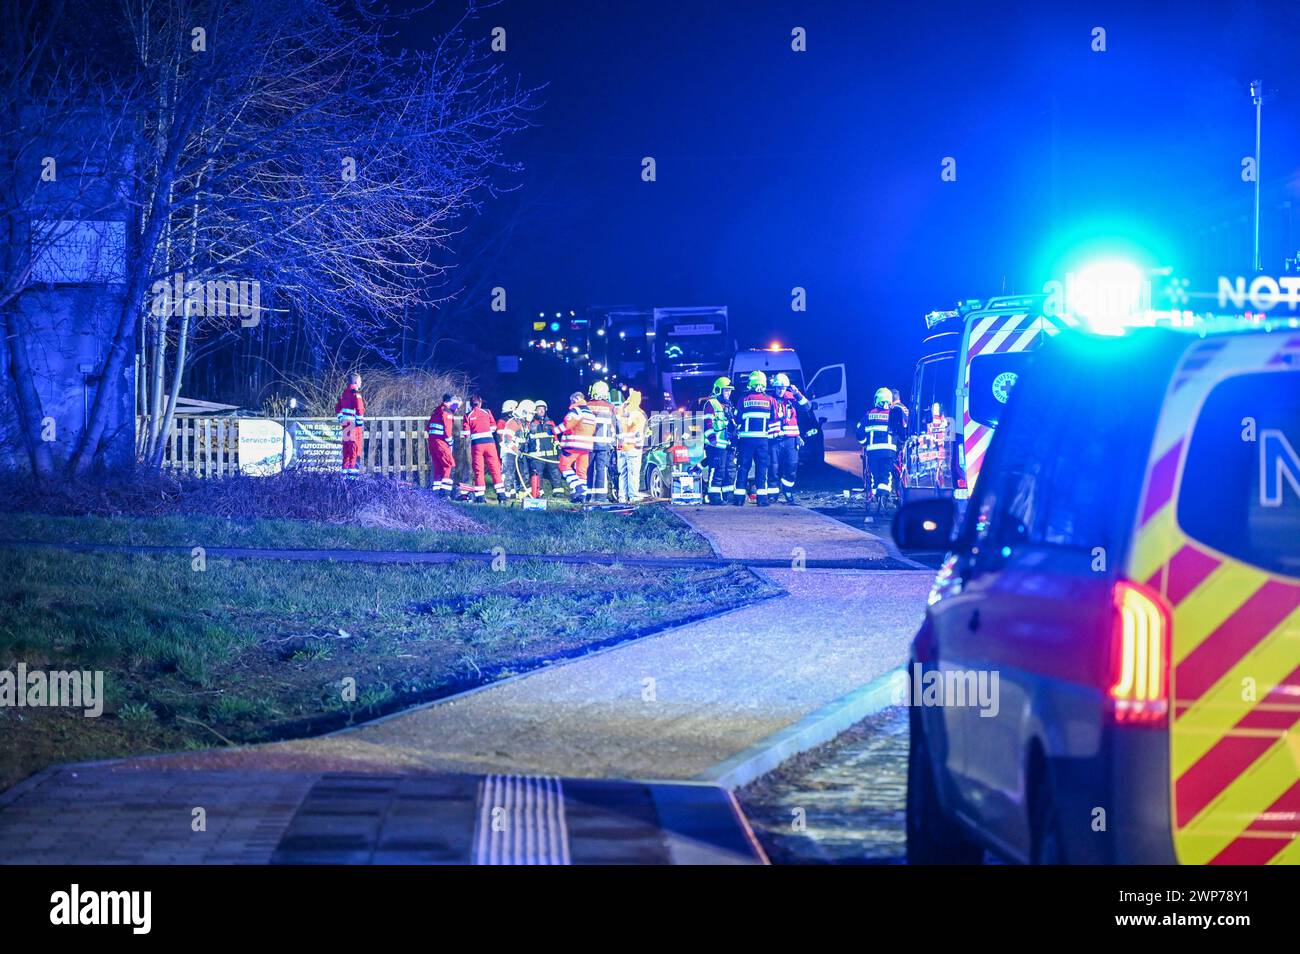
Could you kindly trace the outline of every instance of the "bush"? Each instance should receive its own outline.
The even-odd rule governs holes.
[[[428,370],[411,370],[399,372],[388,369],[357,369],[363,376],[363,393],[369,414],[373,416],[428,416],[440,401],[444,393],[452,393],[466,400],[473,384],[468,376],[460,372]],[[346,371],[286,379],[263,403],[263,411],[273,418],[280,418],[289,397],[296,397],[299,402],[298,414],[309,417],[334,417],[335,404],[346,383]]]

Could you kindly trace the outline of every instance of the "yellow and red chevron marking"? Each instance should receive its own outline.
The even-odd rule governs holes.
[[[1191,346],[1171,383],[1154,442],[1127,573],[1160,593],[1171,607],[1171,817],[1176,854],[1182,863],[1300,863],[1300,582],[1256,568],[1203,546],[1185,535],[1177,522],[1177,501],[1185,451],[1199,409],[1210,389],[1232,373],[1267,371],[1279,344],[1275,338],[1204,341]]]
[[[1061,328],[1050,319],[1028,314],[992,316],[978,319],[972,323],[968,337],[966,365],[964,375],[964,386],[969,390],[970,360],[984,354],[1024,351],[1041,344],[1044,335],[1055,335]],[[963,409],[963,427],[965,458],[965,474],[968,488],[973,488],[995,429],[971,419],[968,396]]]

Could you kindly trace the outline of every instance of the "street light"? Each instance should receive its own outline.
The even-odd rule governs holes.
[[[1250,85],[1251,98],[1256,110],[1254,172],[1254,228],[1253,251],[1253,271],[1261,272],[1260,251],[1260,162],[1261,130],[1262,84],[1260,80],[1253,80]]]

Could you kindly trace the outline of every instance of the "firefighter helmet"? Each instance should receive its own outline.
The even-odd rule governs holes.
[[[762,391],[766,389],[767,383],[767,378],[765,373],[760,370],[754,370],[749,374],[748,381],[748,385],[751,390],[758,391]]]
[[[608,384],[604,381],[596,381],[589,387],[589,396],[595,400],[608,400],[610,396],[610,390]]]
[[[548,409],[548,405],[546,401],[542,399],[537,399],[533,404],[535,412]]]
[[[517,409],[519,402],[515,400],[506,400],[503,404],[501,410],[503,417],[511,416]]]
[[[786,388],[790,387],[790,380],[788,376],[785,372],[778,372],[773,379],[774,386],[782,388]]]
[[[876,406],[887,406],[893,403],[892,391],[888,388],[882,387],[875,392],[874,398]]]
[[[733,385],[730,378],[726,376],[719,376],[713,384],[712,395],[716,397],[721,395],[724,391],[733,389]]]
[[[515,411],[515,417],[525,420],[532,417],[535,411],[535,405],[533,401],[525,399],[518,402]]]

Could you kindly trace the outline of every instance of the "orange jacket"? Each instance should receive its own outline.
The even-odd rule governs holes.
[[[596,416],[587,408],[585,403],[572,405],[557,430],[559,436],[562,450],[569,453],[576,451],[589,452],[593,449],[593,442],[597,426]]]

